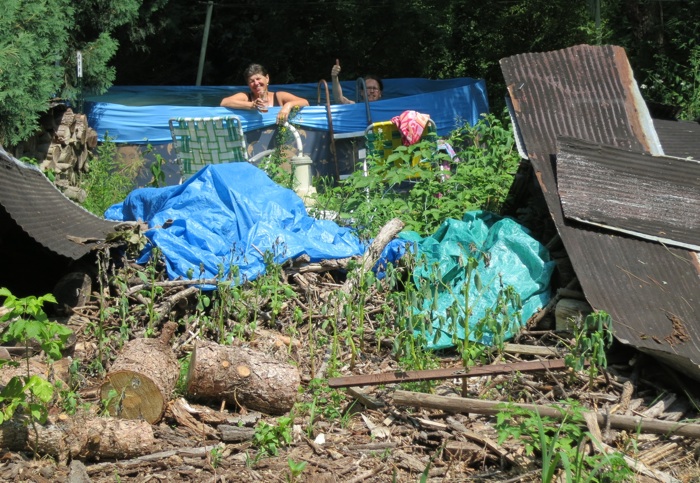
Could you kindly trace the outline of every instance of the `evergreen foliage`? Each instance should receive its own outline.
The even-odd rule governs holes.
[[[48,110],[50,99],[61,98],[79,106],[82,91],[104,92],[115,81],[116,69],[108,64],[117,51],[119,45],[114,32],[122,27],[126,33],[122,37],[128,41],[142,42],[154,29],[150,19],[154,12],[163,6],[168,0],[84,0],[80,2],[65,0],[5,0],[0,18],[0,144],[9,147],[27,139],[37,130],[40,114]],[[82,53],[82,80],[77,77],[77,51]]]

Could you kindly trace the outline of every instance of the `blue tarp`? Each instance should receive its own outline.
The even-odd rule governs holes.
[[[221,99],[236,92],[248,90],[243,86],[219,87],[192,87],[130,86],[112,88],[105,95],[86,97],[85,107],[91,127],[97,131],[99,140],[103,142],[106,133],[116,143],[141,144],[157,144],[171,142],[168,119],[180,117],[214,117],[234,114],[241,117],[244,131],[255,130],[274,125],[279,108],[272,108],[266,113],[217,107]],[[466,78],[443,80],[412,79],[386,79],[383,99],[368,104],[373,122],[386,121],[406,110],[413,110],[430,115],[436,124],[439,135],[443,136],[466,122],[473,125],[489,110],[485,82],[481,80]],[[272,89],[289,91],[309,100],[310,106],[302,109],[293,122],[300,127],[330,131],[324,97],[320,106],[317,101],[317,83],[275,85]],[[334,134],[364,131],[369,123],[364,102],[352,105],[332,105],[331,110]],[[345,81],[343,87],[345,96],[354,99],[355,83]]]
[[[143,188],[132,191],[123,202],[110,207],[105,214],[105,218],[118,221],[145,221],[150,229],[145,233],[151,243],[161,249],[170,279],[214,278],[221,274],[225,277],[233,264],[239,268],[240,280],[253,280],[265,271],[264,252],[273,253],[276,264],[307,254],[312,261],[350,257],[363,254],[365,247],[349,228],[340,227],[333,222],[315,219],[307,215],[303,202],[293,191],[277,185],[261,170],[248,163],[230,163],[207,166],[181,185],[158,188]],[[140,261],[146,261],[150,250],[150,246]]]
[[[234,265],[238,268],[239,281],[254,280],[266,270],[265,253],[273,254],[276,264],[307,254],[311,262],[362,255],[366,247],[349,228],[308,216],[303,202],[293,191],[275,184],[263,171],[248,163],[208,165],[181,185],[158,188],[143,188],[132,191],[124,201],[109,208],[104,218],[119,221],[145,221],[149,227],[146,234],[151,243],[139,261],[145,264],[154,245],[160,249],[170,278],[197,279],[226,278]],[[468,288],[471,313],[469,339],[475,340],[474,327],[495,303],[501,288],[511,285],[522,299],[522,321],[526,320],[549,300],[549,281],[554,265],[544,247],[531,237],[524,228],[511,219],[484,212],[469,212],[460,220],[446,220],[433,236],[422,238],[414,232],[404,232],[385,249],[379,264],[397,261],[409,246],[415,249],[419,263],[413,274],[414,283],[419,287],[433,283],[437,296],[414,310],[426,316],[439,336],[429,341],[429,347],[441,348],[453,345],[452,334],[464,340],[465,332],[459,323],[454,327],[440,323],[440,316],[445,317],[451,305],[463,304],[466,279],[464,265],[470,256],[477,259],[482,288],[473,283]],[[493,337],[488,331],[478,341],[490,345]]]
[[[429,284],[438,298],[426,300],[421,307],[416,307],[417,312],[427,315],[432,328],[428,333],[428,347],[439,349],[453,346],[453,335],[463,341],[467,335],[463,326],[465,306],[470,310],[468,339],[491,346],[494,336],[493,331],[485,330],[481,337],[476,336],[476,328],[487,312],[494,308],[500,291],[510,285],[520,297],[522,305],[521,322],[525,322],[550,300],[549,287],[551,275],[555,265],[545,247],[529,235],[528,230],[513,220],[487,212],[475,211],[466,213],[461,220],[447,219],[433,236],[422,238],[414,232],[402,232],[400,238],[414,242],[417,248],[419,264],[413,273],[414,284],[419,287]],[[470,257],[478,261],[468,286],[466,264]],[[448,321],[449,308],[456,305],[463,317]],[[511,338],[517,326],[505,331],[505,339]],[[515,321],[516,308],[510,307],[508,317]],[[474,282],[478,275],[480,283]]]

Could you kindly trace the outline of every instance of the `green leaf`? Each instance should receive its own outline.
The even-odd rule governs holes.
[[[32,394],[40,400],[45,403],[49,402],[52,398],[54,393],[54,386],[49,382],[45,379],[36,375],[34,375],[29,378],[24,390],[30,390]]]

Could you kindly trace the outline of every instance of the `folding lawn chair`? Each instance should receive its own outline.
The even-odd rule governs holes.
[[[207,165],[234,162],[244,162],[249,160],[245,138],[239,117],[235,116],[200,118],[173,118],[168,121],[178,162],[181,168],[183,181],[185,180]]]
[[[396,148],[402,145],[402,136],[398,127],[391,121],[382,121],[370,124],[365,130],[366,148],[366,154],[363,160],[363,172],[367,176],[367,158],[371,157],[375,157],[381,160],[386,161]],[[422,134],[421,139],[431,134],[438,132],[434,121],[430,120]],[[421,160],[420,155],[415,155],[411,162],[412,166],[416,166]],[[394,162],[397,166],[399,162]]]

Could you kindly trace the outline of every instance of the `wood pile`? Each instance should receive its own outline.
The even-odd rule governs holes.
[[[85,193],[79,189],[80,174],[88,171],[88,160],[90,151],[97,146],[97,132],[88,126],[86,114],[77,114],[69,107],[63,104],[58,103],[53,105],[40,119],[40,130],[28,140],[21,143],[12,150],[12,154],[19,159],[26,158],[35,159],[39,163],[41,171],[54,173],[55,183],[69,198],[79,202],[85,201]]]

